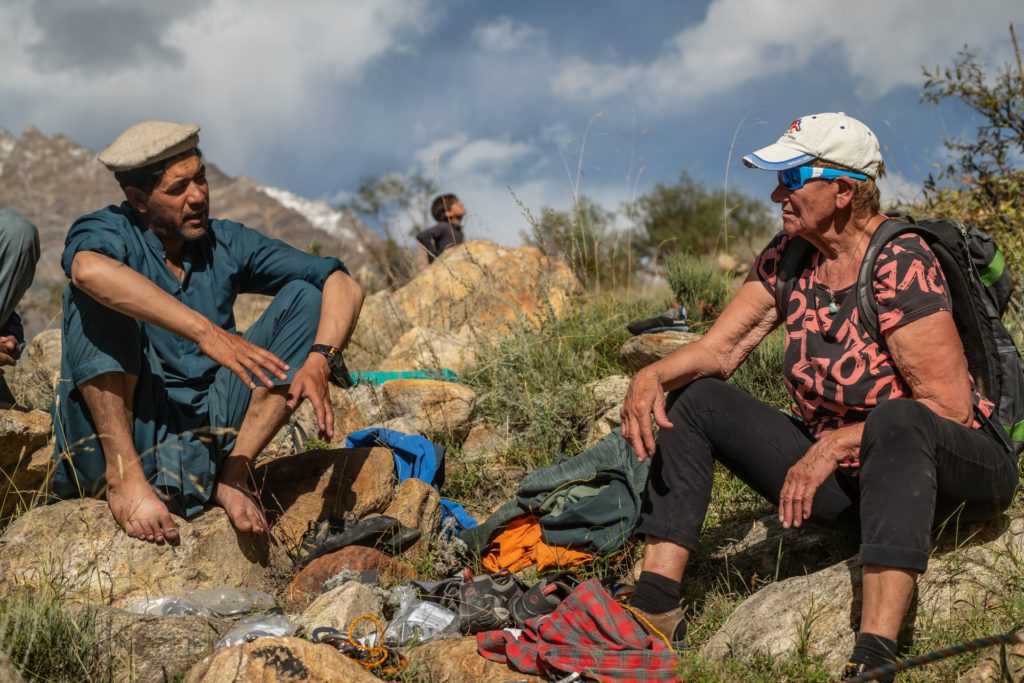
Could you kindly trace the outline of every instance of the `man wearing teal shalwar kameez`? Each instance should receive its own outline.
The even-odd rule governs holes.
[[[51,491],[57,499],[104,494],[116,520],[130,536],[156,542],[177,540],[178,532],[171,513],[190,517],[211,503],[222,506],[240,532],[264,532],[268,525],[251,488],[250,464],[303,399],[311,400],[322,436],[333,437],[333,417],[327,382],[333,360],[352,334],[364,296],[339,259],[314,257],[234,222],[209,218],[209,190],[195,125],[148,120],[128,129],[98,157],[120,182],[127,201],[79,218],[69,230],[61,263],[71,282],[63,298],[61,377],[53,404],[56,468]],[[237,335],[232,310],[236,295],[247,291],[275,296],[264,315],[243,335]]]

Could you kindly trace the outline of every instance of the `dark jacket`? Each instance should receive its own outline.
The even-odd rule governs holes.
[[[464,243],[464,235],[461,226],[456,226],[446,222],[439,222],[434,226],[417,233],[416,238],[426,249],[429,255],[429,260],[432,261],[446,249],[456,244]]]

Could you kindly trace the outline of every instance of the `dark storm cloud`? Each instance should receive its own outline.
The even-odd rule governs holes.
[[[172,23],[189,16],[202,6],[208,4],[208,0],[176,0],[172,2],[144,2],[136,0],[108,0],[97,2],[82,2],[78,0],[35,0],[32,6],[32,17],[43,36],[29,48],[41,71],[79,71],[88,72],[117,70],[142,63],[178,65],[182,62],[182,52],[176,47],[166,43],[166,34]]]

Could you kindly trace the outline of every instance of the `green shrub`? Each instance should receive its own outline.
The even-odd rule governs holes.
[[[529,469],[546,464],[559,452],[575,453],[581,450],[588,430],[597,416],[594,398],[585,387],[587,383],[616,374],[628,374],[619,361],[619,349],[630,336],[624,325],[633,320],[650,316],[664,308],[663,302],[623,302],[610,296],[589,299],[573,314],[564,320],[551,322],[540,329],[521,329],[495,347],[485,346],[479,352],[477,365],[464,379],[478,393],[475,413],[499,424],[507,424],[512,438],[512,461]]]
[[[793,403],[783,380],[783,362],[785,333],[780,327],[767,336],[749,355],[744,363],[739,367],[730,380],[732,384],[765,403],[781,409],[786,409]]]
[[[73,682],[111,680],[108,651],[98,636],[92,617],[86,609],[74,615],[64,607],[59,596],[47,591],[18,592],[0,601],[0,649],[9,654],[27,680]]]
[[[675,300],[686,308],[693,331],[703,332],[710,326],[725,307],[734,292],[730,278],[713,263],[697,259],[687,254],[681,254],[672,258],[667,265],[666,276]]]

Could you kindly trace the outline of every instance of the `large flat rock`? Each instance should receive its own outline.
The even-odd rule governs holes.
[[[827,667],[839,670],[852,647],[859,622],[861,598],[861,571],[854,558],[819,571],[770,584],[743,602],[704,646],[701,656],[714,661],[730,657],[750,657],[761,654],[779,657],[797,653],[802,641],[806,643],[808,656],[822,656]],[[927,572],[919,578],[916,601],[911,607],[913,626],[919,629],[937,627],[959,616],[996,606],[1007,597],[1003,578],[1018,571],[1015,561],[1024,551],[1024,519],[1016,519],[1009,523],[1001,519],[979,527],[961,530],[960,545],[951,549],[941,548],[933,554]]]
[[[258,589],[273,594],[291,565],[283,549],[266,535],[240,534],[234,530],[222,508],[211,508],[189,521],[177,518],[181,540],[177,545],[159,545],[128,537],[115,522],[105,502],[94,498],[62,502],[32,509],[14,521],[0,538],[0,586],[7,591],[17,586],[30,587],[60,585],[70,600],[124,608],[138,600],[180,594],[183,589],[215,587],[223,584]]]

